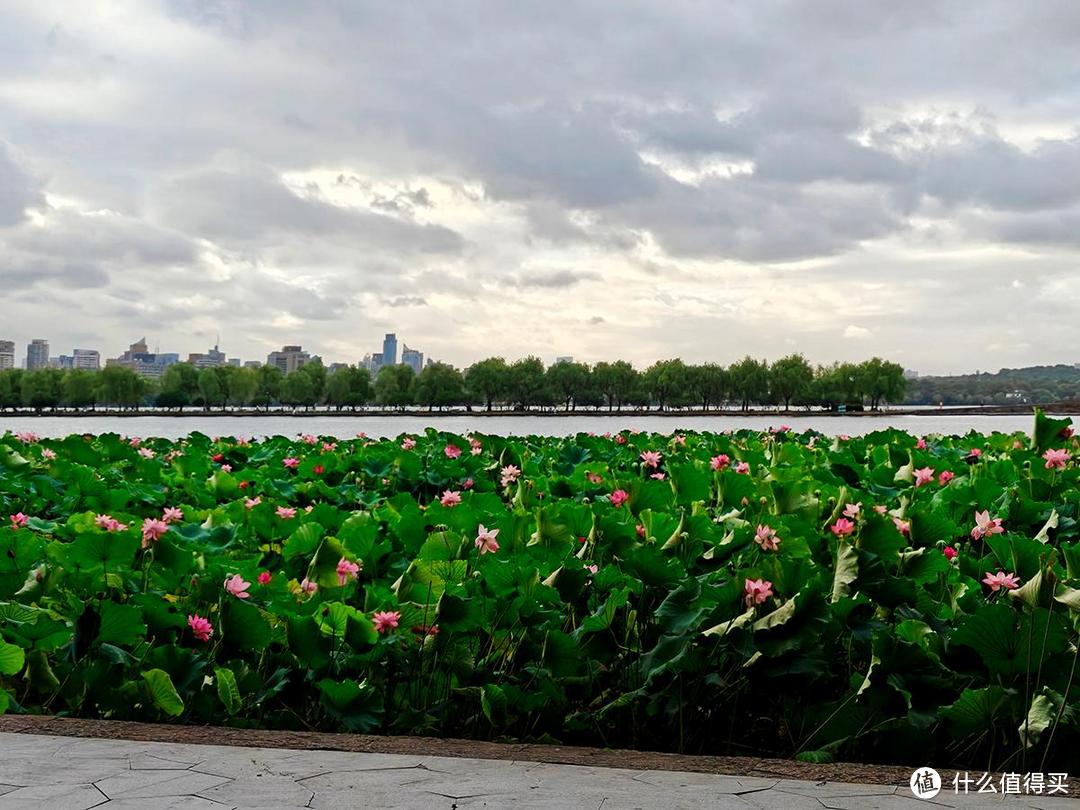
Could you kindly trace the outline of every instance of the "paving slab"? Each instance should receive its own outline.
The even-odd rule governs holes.
[[[420,810],[466,810],[503,807],[519,810],[636,810],[643,807],[670,810],[903,810],[942,808],[1033,808],[1037,810],[1080,810],[1080,799],[1042,796],[953,795],[949,788],[930,801],[916,799],[904,784],[859,784],[723,774],[407,754],[285,749],[49,736],[0,732],[0,810],[136,810],[354,810],[358,808],[416,808]]]

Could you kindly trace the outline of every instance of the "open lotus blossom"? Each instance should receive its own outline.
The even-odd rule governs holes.
[[[257,577],[257,581],[259,585],[264,586],[268,585],[272,581],[272,576],[270,572],[266,571],[261,571]]]
[[[234,574],[224,580],[224,587],[227,592],[240,599],[246,599],[250,597],[248,590],[252,583],[245,581],[240,574]]]
[[[154,459],[156,456],[155,452],[149,448],[143,447],[138,448],[138,455],[144,458],[149,459]]]
[[[416,446],[416,440],[410,437],[405,437],[401,443],[401,449],[408,451],[414,449]]]
[[[588,481],[593,484],[599,484],[603,482],[603,477],[599,474],[595,472],[590,471],[585,473],[585,476]]]
[[[233,468],[230,464],[222,464],[220,468],[223,472],[227,473],[231,472]]]
[[[630,496],[625,490],[617,489],[610,495],[610,501],[613,506],[618,507],[629,500]]]
[[[1049,449],[1041,455],[1045,462],[1045,469],[1064,469],[1070,457],[1069,451],[1065,449]]]
[[[139,447],[142,441],[140,437],[135,436],[128,439],[128,443],[131,447],[135,448]]]
[[[451,508],[461,503],[461,496],[459,491],[453,491],[448,489],[444,491],[440,499],[440,502],[443,507]]]
[[[275,511],[275,514],[282,519],[291,519],[295,517],[296,513],[296,509],[292,507],[278,506]]]
[[[521,470],[516,465],[508,465],[501,468],[500,473],[500,483],[502,487],[506,487],[518,480],[521,473]]]
[[[873,509],[877,514],[881,515],[885,515],[887,512],[887,506],[882,504],[877,504],[879,505],[874,505]]]
[[[109,532],[117,532],[126,530],[128,528],[126,524],[123,524],[108,514],[98,514],[95,518],[95,525]]]
[[[52,461],[56,459],[56,453],[52,450],[48,448],[44,448],[42,451],[42,457],[46,460]]]
[[[163,509],[162,519],[166,524],[170,524],[182,521],[184,518],[183,512],[180,508],[174,507],[167,507]]]
[[[686,437],[681,434],[675,434],[674,439],[675,443],[680,446],[685,446],[686,442]]]
[[[748,608],[764,603],[769,597],[773,595],[772,582],[767,580],[759,579],[754,580],[747,578],[744,583],[745,603]]]
[[[13,530],[26,526],[29,519],[28,516],[21,512],[10,515],[10,519]]]
[[[754,541],[761,547],[763,551],[777,551],[781,540],[776,534],[776,530],[768,526],[759,524],[757,525]]]
[[[980,539],[988,535],[994,535],[1003,533],[1005,531],[1002,525],[1002,520],[998,518],[991,519],[988,510],[975,513],[975,524],[970,534],[973,539]]]
[[[253,509],[255,507],[261,503],[261,496],[256,496],[254,497],[245,499],[244,504],[245,508],[249,510]]]
[[[851,535],[855,528],[855,524],[847,518],[841,517],[829,529],[838,537]]]
[[[739,461],[741,462],[736,463],[733,469],[735,473],[740,474],[749,474],[751,469],[750,464],[744,461]]]
[[[926,443],[925,438],[921,437],[917,441],[915,445],[917,449],[926,449]]]
[[[955,479],[955,474],[949,470],[945,470],[940,473],[938,477],[939,484],[943,486],[948,484],[954,477]]]
[[[849,503],[845,505],[843,512],[844,516],[853,520],[857,519],[861,510],[861,502]]]
[[[922,486],[932,481],[934,477],[934,470],[929,467],[926,467],[914,470],[914,486],[917,488]]]
[[[208,619],[202,617],[197,614],[187,616],[187,624],[192,631],[193,635],[197,640],[205,642],[209,640],[215,630]]]
[[[152,518],[146,518],[142,525],[142,548],[147,548],[151,543],[155,542],[168,531],[168,524],[161,520]]]
[[[309,445],[315,445],[318,441],[317,437],[310,434],[306,434],[301,437],[303,442]]]
[[[639,456],[646,467],[655,468],[660,464],[662,454],[658,451],[643,451]]]
[[[444,449],[445,456],[450,459],[455,459],[459,458],[462,452],[461,448],[449,442]]]
[[[283,459],[283,466],[289,469],[294,469],[299,466],[300,462],[299,458],[294,457],[290,456]]]
[[[467,490],[471,490],[474,486],[474,481],[471,477],[465,479],[462,483],[462,489]]]
[[[17,432],[14,434],[16,439],[22,443],[27,444],[35,443],[39,441],[38,435],[32,432],[27,432]]]
[[[981,457],[983,451],[979,448],[970,448],[968,455],[971,457],[977,458]]]
[[[310,595],[315,593],[318,589],[318,584],[306,577],[299,583],[300,590],[304,593]]]
[[[666,474],[663,472],[658,471],[650,475],[650,478],[658,480],[665,480]]]
[[[619,434],[615,436],[614,440],[617,444],[622,445],[626,444],[628,440],[626,436],[622,434]]]
[[[1020,581],[1018,577],[1012,573],[1006,573],[999,570],[995,573],[986,572],[982,582],[990,587],[992,592],[996,592],[1002,589],[1013,590],[1019,587]]]
[[[372,621],[377,632],[384,633],[398,627],[401,616],[400,612],[396,611],[377,611],[372,614]]]
[[[958,552],[953,546],[947,546],[943,548],[943,553],[947,560],[951,562],[953,560],[958,556]]]
[[[334,452],[337,448],[337,444],[333,442],[324,442],[322,445],[322,451],[326,453],[330,453]]]
[[[729,457],[725,454],[720,454],[716,456],[713,456],[710,460],[711,469],[715,471],[720,471],[724,469],[729,465],[730,461]]]
[[[494,553],[499,549],[499,545],[497,541],[498,529],[488,529],[482,523],[478,527],[478,533],[474,543],[479,550],[480,555],[487,553]]]
[[[911,525],[909,521],[894,516],[893,519],[894,524],[898,532],[907,538],[910,534]]]
[[[592,575],[595,575],[599,569],[598,565],[594,564],[585,564],[584,568]]]
[[[479,455],[482,451],[482,443],[478,440],[474,438],[470,438],[470,451],[472,455]]]
[[[351,580],[356,580],[362,567],[362,563],[353,562],[342,556],[336,567],[336,571],[339,585],[344,586]]]

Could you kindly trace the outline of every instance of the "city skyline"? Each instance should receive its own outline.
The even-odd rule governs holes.
[[[669,355],[696,362],[801,352],[815,362],[879,354],[929,373],[1074,361],[1080,339],[1080,288],[1074,282],[1080,254],[1080,92],[1067,78],[1080,69],[1075,7],[1065,4],[866,4],[770,2],[723,10],[691,3],[629,3],[616,14],[602,4],[518,5],[512,10],[386,5],[367,14],[348,5],[150,1],[136,4],[8,4],[0,14],[5,57],[0,84],[0,286],[5,292],[5,330],[29,339],[47,322],[55,346],[121,346],[143,333],[162,346],[212,345],[219,329],[239,357],[261,357],[287,343],[316,345],[326,357],[362,358],[380,334],[394,330],[459,366],[483,350],[510,356],[572,354],[588,362],[619,355],[638,364]],[[602,50],[587,32],[605,30]]]

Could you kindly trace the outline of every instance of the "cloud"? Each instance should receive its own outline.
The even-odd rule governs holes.
[[[40,187],[33,177],[16,160],[9,147],[0,139],[0,228],[18,224],[26,218],[26,209],[42,205],[44,199]]]
[[[872,332],[868,329],[854,325],[849,325],[844,328],[843,335],[844,339],[865,340],[871,336]]]

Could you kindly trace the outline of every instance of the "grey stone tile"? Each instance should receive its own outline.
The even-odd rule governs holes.
[[[0,810],[81,810],[86,810],[107,803],[106,797],[92,785],[53,784],[49,785],[38,784],[19,788],[0,797]]]
[[[267,775],[258,775],[233,779],[221,785],[198,791],[198,795],[232,807],[243,803],[269,807],[277,807],[283,804],[294,806],[303,806],[309,803],[315,794],[313,790],[287,776]]]
[[[224,806],[207,799],[196,796],[181,796],[175,797],[136,798],[111,801],[99,810],[226,810],[229,806]],[[278,805],[263,805],[262,810],[278,809]]]
[[[180,771],[145,770],[141,771],[130,771],[99,780],[95,784],[105,795],[114,800],[123,799],[150,798],[193,795],[231,781],[228,777],[213,776],[189,771]]]
[[[8,758],[5,750],[0,776],[6,784],[26,785],[41,784],[64,785],[90,784],[106,776],[123,773],[129,770],[127,759],[96,760],[91,758],[65,758],[25,757]]]

